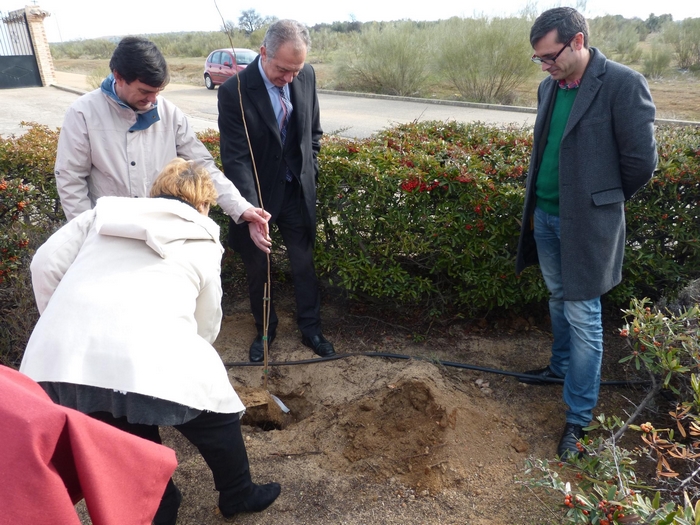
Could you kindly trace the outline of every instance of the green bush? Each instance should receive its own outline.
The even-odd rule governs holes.
[[[348,46],[342,49],[335,58],[336,88],[341,89],[393,95],[410,96],[419,94],[426,84],[429,72],[428,67],[432,59],[427,30],[417,29],[411,21],[392,24],[375,24],[348,39]]]
[[[666,23],[663,27],[662,34],[663,41],[672,46],[677,64],[680,69],[700,69],[700,18],[688,18],[681,21],[671,22]]]
[[[437,53],[436,68],[439,74],[450,82],[464,99],[471,101],[510,104],[514,103],[516,89],[539,71],[529,59],[532,51],[529,41],[529,34],[531,22],[523,18],[469,19],[453,18],[440,24],[435,30],[438,49]]]
[[[503,130],[479,124],[433,123],[401,125],[362,142],[333,138],[326,141],[320,155],[319,216],[319,238],[316,259],[318,267],[336,283],[360,296],[406,304],[416,304],[434,312],[458,309],[470,314],[538,301],[546,297],[546,291],[537,272],[526,271],[521,277],[514,276],[514,261],[522,209],[524,180],[531,144],[530,132],[522,129]]]
[[[30,124],[27,132],[19,137],[0,138],[0,283],[19,269],[23,254],[32,247],[29,242],[31,233],[49,230],[65,218],[59,201],[53,176],[53,169],[57,140],[57,132],[49,130],[47,127]]]
[[[360,141],[326,136],[319,158],[317,266],[320,274],[352,295],[373,302],[420,308],[428,315],[449,314],[482,315],[495,309],[520,309],[546,300],[548,294],[537,268],[529,268],[519,277],[513,271],[531,143],[531,130],[522,128],[498,128],[479,124],[426,122],[401,125]],[[633,297],[671,297],[686,283],[700,276],[699,224],[700,128],[660,127],[657,133],[660,157],[658,173],[651,183],[627,203],[628,237],[622,283],[608,295],[611,303],[622,307]],[[0,209],[5,210],[0,217],[0,254],[5,288],[15,286],[8,276],[28,271],[25,256],[64,221],[52,173],[58,132],[34,125],[21,137],[0,140]],[[219,163],[219,135],[211,130],[199,136]],[[222,238],[226,237],[228,220],[215,206],[211,215],[222,227]],[[13,299],[0,305],[4,318],[13,307]]]
[[[58,197],[53,172],[58,136],[58,131],[33,123],[21,122],[28,131],[17,137],[0,137],[0,177],[6,180],[9,185],[21,185],[20,191],[25,195],[21,198],[26,204],[19,214],[3,214],[2,220],[10,220],[41,228],[65,219]],[[5,206],[12,205],[3,194],[1,202]],[[4,222],[0,232],[6,232],[11,226]],[[21,195],[17,195],[15,205]]]
[[[639,36],[634,27],[627,25],[619,32],[615,36],[613,43],[615,54],[613,58],[623,63],[628,64],[636,62],[642,55],[642,50],[638,47],[639,40]]]
[[[470,314],[482,314],[496,308],[517,308],[545,300],[548,295],[537,268],[528,268],[520,277],[514,276],[514,264],[531,144],[530,129],[501,129],[480,124],[427,123],[402,125],[361,141],[327,136],[319,156],[318,218],[319,226],[316,260],[319,270],[334,283],[367,300],[423,307],[428,312],[437,313],[457,309]],[[660,160],[655,179],[626,204],[628,234],[622,282],[607,295],[612,304],[622,307],[633,297],[673,297],[685,283],[700,276],[700,221],[696,210],[700,195],[700,128],[660,127],[657,132]],[[218,135],[212,131],[203,138],[215,157],[218,153]]]
[[[635,63],[642,57],[642,51],[637,44],[645,39],[648,33],[648,29],[642,20],[636,18],[632,19],[626,19],[620,15],[605,15],[605,16],[589,19],[590,35],[590,45],[600,49],[607,57],[626,64]]]
[[[615,416],[607,418],[600,413],[586,430],[596,433],[578,444],[581,456],[569,457],[564,461],[529,460],[527,473],[538,473],[538,477],[530,479],[527,484],[560,491],[564,496],[560,523],[583,525],[595,524],[604,525],[639,523],[654,525],[695,525],[700,523],[700,489],[696,480],[700,467],[700,347],[698,343],[700,311],[697,304],[674,313],[653,308],[644,300],[633,300],[625,312],[626,322],[619,335],[628,340],[629,355],[620,360],[647,374],[651,384],[646,396],[625,421]],[[667,399],[674,398],[675,403],[667,414],[654,409],[645,413],[662,389],[668,392]],[[621,437],[629,431],[638,433],[638,446],[628,450],[620,446]],[[640,470],[647,465],[657,472],[655,478],[639,479],[634,469]],[[655,421],[636,424],[651,415]]]
[[[119,39],[90,39],[88,40],[81,40],[49,44],[52,57],[56,59],[110,59]]]
[[[672,57],[671,51],[668,45],[661,43],[657,40],[652,41],[651,50],[645,54],[643,61],[643,73],[647,78],[654,79],[662,78],[669,69]]]
[[[626,205],[627,233],[627,244],[623,274],[623,282],[609,294],[617,305],[625,305],[631,297],[648,297],[656,301],[663,295],[672,297],[691,280],[697,278],[700,272],[700,216],[697,209],[700,198],[700,128],[662,126],[657,129],[656,136],[658,144],[659,162],[655,178]]]
[[[0,363],[16,367],[38,315],[34,301],[28,268],[32,253],[65,220],[56,191],[53,169],[58,134],[44,126],[22,123],[29,127],[26,133],[18,137],[0,138],[0,318]]]
[[[312,45],[310,51],[316,62],[324,63],[329,61],[333,53],[337,52],[341,44],[346,40],[341,33],[331,31],[329,28],[325,27],[314,31],[311,33]]]
[[[231,41],[226,33],[222,31],[214,31],[210,32],[190,32],[151,34],[141,35],[153,40],[165,57],[205,57],[214,49],[231,47]],[[97,39],[81,40],[50,44],[51,55],[56,59],[110,59],[115,48],[121,37],[116,37],[111,39]],[[233,37],[234,47],[252,47],[251,40],[240,33],[235,33]]]

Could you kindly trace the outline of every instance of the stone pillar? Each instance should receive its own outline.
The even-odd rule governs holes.
[[[55,71],[51,54],[44,26],[44,19],[51,14],[37,6],[26,6],[25,11],[31,38],[42,82],[45,87],[55,83]]]

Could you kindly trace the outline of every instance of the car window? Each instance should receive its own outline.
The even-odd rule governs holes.
[[[209,60],[210,63],[217,64],[219,63],[221,53],[218,51],[211,54]]]
[[[249,50],[237,50],[236,52],[237,64],[242,65],[248,65],[254,60],[257,55],[258,54]]]
[[[222,52],[221,61],[222,64],[228,63],[229,67],[233,64],[233,60],[230,53],[226,52]]]

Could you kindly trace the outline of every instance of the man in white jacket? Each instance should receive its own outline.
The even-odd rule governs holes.
[[[141,37],[125,37],[120,41],[110,61],[111,74],[103,82],[101,87],[81,97],[67,111],[59,138],[55,167],[57,188],[66,217],[70,220],[94,206],[98,198],[105,196],[147,197],[154,180],[167,163],[176,157],[194,161],[210,173],[219,196],[217,203],[237,224],[248,222],[251,237],[256,246],[267,253],[271,245],[267,231],[268,213],[248,202],[216,166],[210,153],[198,139],[182,111],[158,94],[169,83],[169,73],[165,59],[154,43]]]

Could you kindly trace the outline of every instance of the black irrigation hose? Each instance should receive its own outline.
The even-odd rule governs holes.
[[[326,362],[353,356],[381,357],[407,360],[414,359],[428,361],[448,367],[452,367],[502,375],[520,378],[527,378],[536,379],[543,382],[560,383],[564,382],[564,378],[542,378],[518,372],[513,372],[467,364],[392,353],[374,352],[365,352],[363,353],[349,353],[337,354],[327,357],[293,361],[282,361],[268,362],[268,367],[312,364]],[[649,384],[651,381],[643,380],[618,380],[614,381],[601,381],[600,384],[604,386],[620,386]],[[263,366],[263,362],[230,362],[224,364],[226,368],[257,366]]]

